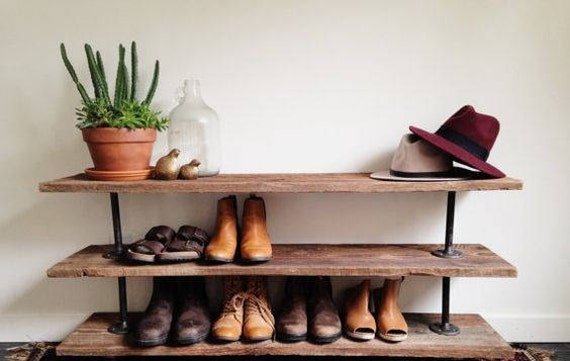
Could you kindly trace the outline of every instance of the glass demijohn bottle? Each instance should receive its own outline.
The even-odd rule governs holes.
[[[201,163],[199,167],[199,177],[215,176],[220,172],[221,159],[220,128],[219,119],[215,111],[206,104],[201,97],[199,80],[194,79],[184,81],[184,86],[177,106],[171,111],[169,116],[170,120],[168,130],[168,146],[170,150],[176,148],[180,150],[179,165],[187,164],[193,159],[198,159]]]

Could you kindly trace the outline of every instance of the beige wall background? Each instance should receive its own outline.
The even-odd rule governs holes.
[[[60,59],[58,45],[64,41],[80,76],[89,84],[82,46],[86,41],[102,51],[110,72],[116,62],[118,42],[138,41],[142,82],[148,84],[153,60],[160,59],[163,68],[155,105],[166,113],[172,108],[175,91],[183,79],[193,75],[201,79],[204,98],[222,118],[223,172],[369,172],[387,167],[393,151],[410,124],[434,131],[459,107],[468,103],[500,120],[502,129],[489,161],[526,184],[523,192],[475,192],[458,195],[455,242],[484,244],[519,268],[518,279],[453,279],[451,312],[480,313],[509,341],[570,341],[569,222],[570,146],[570,1],[462,1],[294,0],[48,1],[0,1],[0,46],[1,161],[0,192],[0,341],[60,340],[92,312],[118,309],[115,279],[47,279],[45,269],[88,244],[111,243],[112,233],[108,195],[102,194],[42,194],[37,191],[38,182],[79,173],[91,164],[79,131],[74,128],[74,110],[80,99]],[[444,242],[445,193],[369,195],[265,194],[270,232],[275,243],[425,243]],[[194,224],[212,231],[216,200],[223,195],[141,195],[121,195],[123,226],[126,241],[136,240],[155,224]],[[440,312],[440,279],[409,276],[402,287],[401,306],[405,311]],[[129,310],[144,310],[150,291],[149,279],[128,279]],[[337,291],[359,280],[334,279]],[[157,157],[165,151],[164,134],[156,146]],[[279,282],[272,283],[277,294]]]

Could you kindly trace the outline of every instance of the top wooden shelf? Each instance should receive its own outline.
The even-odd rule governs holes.
[[[376,180],[369,178],[369,173],[308,173],[306,174],[221,174],[214,177],[200,178],[196,180],[179,180],[169,181],[151,180],[122,182],[118,181],[98,181],[90,180],[83,174],[40,183],[38,188],[42,192],[117,193],[272,193],[362,193],[407,192],[458,191],[505,190],[521,190],[524,182],[509,177],[498,179],[482,179],[455,181],[429,182],[397,182]]]

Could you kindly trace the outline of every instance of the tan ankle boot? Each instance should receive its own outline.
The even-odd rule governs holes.
[[[267,261],[272,258],[272,250],[270,238],[266,226],[266,217],[265,206],[263,198],[252,195],[245,201],[242,220],[242,233],[240,251],[242,260],[248,262],[258,262]]]
[[[243,291],[243,285],[242,278],[237,276],[227,276],[223,278],[224,288],[223,305],[222,311],[212,328],[211,332],[212,336],[218,340],[230,342],[238,341],[242,333],[242,329],[244,309],[244,304],[246,295]]]
[[[257,276],[252,276],[247,278],[245,309],[243,332],[244,339],[251,341],[261,341],[271,339],[275,331],[275,322],[271,310],[271,306],[266,287],[265,278]]]
[[[408,327],[400,309],[398,303],[398,298],[403,277],[396,279],[386,279],[382,288],[378,288],[374,290],[375,305],[378,331],[378,336],[382,339],[387,341],[396,342],[404,341],[407,337],[408,333]]]
[[[345,299],[344,310],[344,332],[350,337],[359,340],[370,340],[374,338],[376,333],[376,323],[373,315],[369,310],[370,284],[370,280],[368,279],[363,281],[358,285],[347,290]]]
[[[237,205],[235,196],[229,196],[218,200],[217,208],[217,215],[214,236],[206,248],[205,253],[205,258],[207,261],[220,262],[231,262],[234,260],[237,248],[238,238],[237,213],[236,208]]]

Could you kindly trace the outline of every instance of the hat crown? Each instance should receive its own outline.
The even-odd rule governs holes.
[[[466,150],[472,151],[476,148],[481,148],[474,153],[481,153],[481,158],[486,160],[497,138],[500,129],[500,125],[497,119],[492,116],[476,112],[472,106],[466,104],[454,114],[440,127],[436,133],[464,148],[471,148]]]
[[[402,173],[441,173],[450,171],[452,168],[452,161],[451,157],[435,148],[428,143],[422,140],[414,134],[405,134],[402,138],[398,147],[392,159],[390,170]]]

